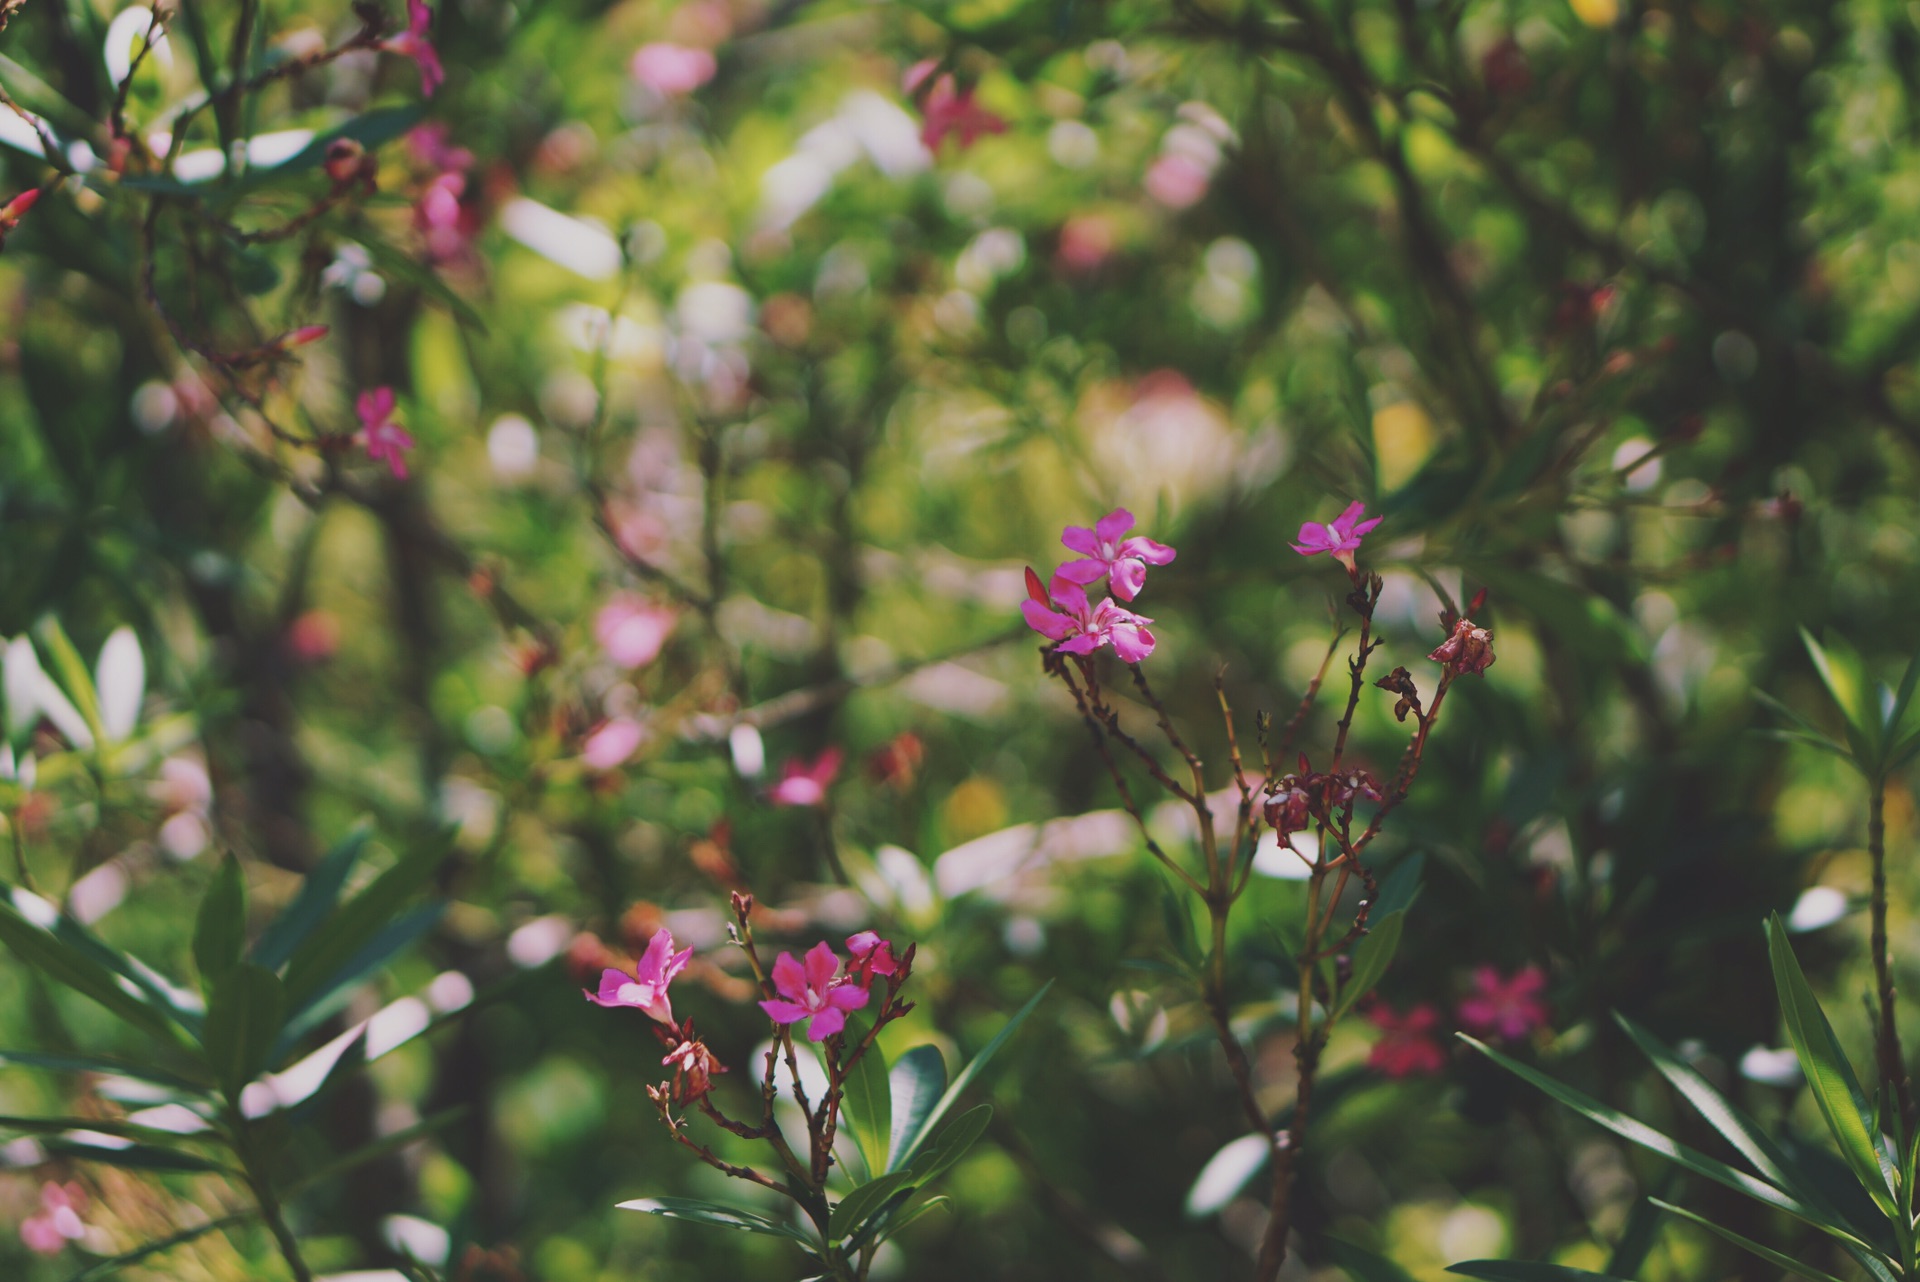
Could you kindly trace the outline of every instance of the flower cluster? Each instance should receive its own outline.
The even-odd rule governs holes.
[[[921,141],[928,151],[936,153],[947,136],[957,136],[962,151],[970,147],[983,135],[1004,133],[1008,124],[1003,118],[976,103],[974,87],[959,88],[953,73],[937,73],[938,60],[928,59],[914,65],[903,76],[903,89],[917,103],[923,118]]]
[[[1060,566],[1046,585],[1030,567],[1025,571],[1029,598],[1021,607],[1028,625],[1057,644],[1060,652],[1086,656],[1109,644],[1125,663],[1138,663],[1152,654],[1156,641],[1148,627],[1152,620],[1116,604],[1110,597],[1092,604],[1085,587],[1105,578],[1113,595],[1131,602],[1144,586],[1147,565],[1168,565],[1176,556],[1174,548],[1141,536],[1125,537],[1135,524],[1135,517],[1123,507],[1100,519],[1093,528],[1066,527],[1061,542],[1082,556]]]
[[[47,1182],[41,1188],[41,1212],[22,1221],[19,1232],[23,1242],[30,1250],[43,1255],[58,1255],[69,1242],[84,1239],[88,1228],[79,1216],[86,1200],[78,1184]]]
[[[1511,1042],[1521,1041],[1550,1021],[1550,1010],[1543,996],[1547,977],[1539,967],[1531,964],[1504,978],[1495,967],[1482,965],[1474,971],[1472,992],[1458,1004],[1455,1014],[1460,1027],[1475,1034]],[[1367,1067],[1393,1078],[1437,1074],[1445,1068],[1447,1057],[1441,1039],[1441,1012],[1430,1003],[1419,1003],[1402,1012],[1377,1002],[1367,1014],[1367,1019],[1382,1033],[1370,1052]]]
[[[1377,779],[1365,769],[1352,768],[1335,772],[1314,772],[1305,754],[1300,755],[1298,773],[1291,773],[1269,782],[1264,791],[1263,816],[1284,844],[1293,833],[1304,830],[1316,819],[1331,822],[1362,799],[1378,802],[1384,798]]]

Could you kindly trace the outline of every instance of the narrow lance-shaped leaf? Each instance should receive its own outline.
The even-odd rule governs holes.
[[[298,894],[262,931],[252,950],[251,959],[259,965],[276,970],[286,963],[293,953],[337,906],[340,893],[355,863],[372,835],[372,826],[363,823],[355,826],[308,874]]]
[[[245,1222],[258,1214],[257,1210],[249,1209],[206,1222],[90,1265],[71,1278],[68,1282],[97,1282],[126,1267],[133,1265],[214,1232],[222,1231]]]
[[[900,1171],[884,1175],[852,1190],[832,1211],[829,1218],[828,1235],[831,1240],[840,1241],[852,1234],[873,1214],[881,1209],[889,1199],[911,1187],[917,1182],[918,1176],[910,1171]]]
[[[122,626],[109,635],[97,659],[95,677],[100,719],[107,742],[118,743],[130,738],[137,728],[146,682],[145,658],[136,633],[130,627]]]
[[[930,1184],[954,1165],[970,1150],[984,1132],[992,1117],[992,1105],[983,1103],[957,1117],[940,1131],[914,1161],[911,1168],[916,1182]]]
[[[1049,980],[1007,1023],[970,1063],[958,1075],[921,1125],[915,1136],[895,1159],[894,1166],[910,1162],[931,1134],[932,1130],[957,1101],[961,1095],[1045,997],[1054,982]]]
[[[1667,1211],[1700,1226],[1794,1276],[1810,1279],[1814,1282],[1841,1282],[1837,1278],[1791,1257],[1741,1235],[1678,1205],[1656,1200],[1655,1204]]]
[[[1373,989],[1384,975],[1399,945],[1403,930],[1405,913],[1396,911],[1374,921],[1370,930],[1354,948],[1351,977],[1340,989],[1329,1016],[1329,1022],[1339,1020],[1362,998]]]
[[[786,1238],[811,1246],[814,1240],[799,1230],[743,1209],[688,1198],[663,1197],[632,1200],[616,1204],[617,1208],[736,1230]]]
[[[918,1135],[946,1089],[947,1077],[944,1060],[938,1047],[922,1044],[907,1050],[889,1070],[889,1089],[892,1117],[886,1170],[893,1170],[903,1165],[910,1145]]]
[[[891,1090],[887,1062],[876,1041],[853,1064],[846,1078],[844,1097],[854,1136],[871,1175],[878,1176],[887,1172],[887,1157],[892,1125]],[[861,1045],[870,1026],[863,1020],[854,1019],[848,1022],[845,1043],[850,1052]]]
[[[1472,1260],[1449,1265],[1447,1271],[1487,1282],[1630,1282],[1632,1280],[1554,1264],[1509,1260]]]
[[[82,743],[70,726],[62,725],[61,730],[80,747],[88,748],[106,740],[107,736],[101,719],[99,702],[93,679],[80,655],[57,618],[47,615],[35,628],[57,675],[61,689],[77,711],[90,742]],[[49,705],[43,709],[60,724],[53,707]],[[42,702],[46,705],[48,692],[42,690]]]
[[[242,962],[230,969],[215,986],[206,1023],[205,1040],[208,1055],[224,1089],[233,1097],[267,1065],[269,1053],[281,1030],[285,1012],[285,995],[279,976],[252,963]]]
[[[203,990],[210,996],[216,983],[240,960],[245,931],[246,898],[244,878],[237,859],[230,854],[223,861],[199,906],[192,948],[196,966],[202,979]]]
[[[0,885],[0,940],[19,958],[56,981],[102,1005],[127,1022],[156,1037],[173,1041],[176,1035],[166,1016],[142,999],[132,985],[38,923],[42,915],[58,915],[51,905],[25,891],[13,890],[10,895]],[[31,920],[14,906],[17,901],[31,904],[36,919]]]

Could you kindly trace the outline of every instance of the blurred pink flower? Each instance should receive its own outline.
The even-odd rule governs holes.
[[[926,83],[936,64],[929,59],[910,68],[903,81],[906,92],[917,97],[923,120],[921,139],[928,150],[937,153],[946,137],[957,134],[961,150],[969,149],[982,135],[1004,133],[1008,127],[1005,119],[979,105],[972,85],[961,91],[952,73],[942,73],[927,87]]]
[[[413,225],[421,235],[429,261],[439,265],[462,261],[470,256],[474,224],[462,201],[467,185],[466,175],[448,170],[430,180],[414,203]]]
[[[342,635],[338,618],[332,612],[322,609],[310,609],[297,616],[288,627],[285,636],[285,646],[291,658],[300,664],[316,664],[330,659],[337,653]]]
[[[433,19],[432,9],[424,0],[408,0],[409,25],[406,32],[385,41],[381,47],[388,51],[414,60],[419,67],[423,97],[431,97],[446,78],[437,52],[428,39]]]
[[[591,768],[597,770],[610,770],[625,762],[638,748],[646,737],[645,728],[638,722],[629,718],[616,717],[603,723],[587,737],[582,750],[582,759]]]
[[[615,595],[599,612],[595,622],[595,634],[598,642],[616,664],[629,669],[642,667],[654,661],[674,628],[677,616],[673,610],[626,593]]]
[[[356,403],[356,410],[363,426],[358,436],[371,459],[385,463],[395,477],[404,480],[409,476],[404,452],[415,448],[415,441],[405,429],[391,420],[397,400],[391,387],[382,387],[360,393]]]
[[[1368,521],[1359,521],[1365,506],[1356,500],[1331,524],[1304,523],[1300,528],[1297,542],[1292,545],[1294,551],[1304,556],[1328,552],[1352,574],[1357,572],[1353,553],[1359,549],[1364,536],[1378,526],[1383,518],[1376,517]]]
[[[1134,599],[1145,582],[1146,565],[1166,565],[1175,559],[1175,549],[1142,536],[1122,538],[1135,524],[1134,516],[1125,508],[1118,508],[1097,522],[1094,528],[1067,526],[1060,541],[1071,550],[1081,552],[1085,558],[1069,562],[1059,567],[1057,576],[1082,585],[1090,585],[1105,576],[1113,594],[1128,602]]]
[[[1143,182],[1147,194],[1161,204],[1176,210],[1186,209],[1199,202],[1207,192],[1211,176],[1208,166],[1194,157],[1174,151],[1160,155],[1146,172]]]
[[[1100,215],[1085,214],[1072,216],[1061,227],[1056,254],[1059,265],[1071,272],[1084,273],[1094,271],[1102,265],[1110,255],[1116,243],[1116,233],[1111,221]]]
[[[584,992],[589,1001],[604,1007],[631,1007],[645,1011],[652,1019],[667,1024],[674,1024],[668,993],[669,985],[690,960],[693,950],[689,948],[677,953],[673,951],[674,942],[670,930],[662,926],[652,937],[645,952],[637,964],[633,976],[615,968],[604,970],[600,981],[598,993]]]
[[[870,985],[873,975],[892,976],[899,973],[899,965],[893,956],[891,943],[880,938],[876,932],[870,930],[857,933],[846,940],[846,945],[853,959],[849,964],[849,973],[863,986]]]
[[[786,1025],[808,1021],[807,1037],[817,1043],[840,1032],[845,1024],[847,1012],[865,1007],[870,997],[867,989],[846,979],[834,982],[841,962],[824,940],[806,953],[804,966],[785,951],[780,954],[773,967],[773,982],[782,999],[763,1000],[759,1004],[775,1023]]]
[[[1504,980],[1493,966],[1480,966],[1474,972],[1474,991],[1458,1008],[1459,1021],[1470,1031],[1511,1041],[1521,1039],[1548,1022],[1549,1010],[1541,995],[1547,978],[1537,965],[1529,965]]]
[[[636,80],[665,99],[690,94],[713,78],[717,70],[717,61],[710,50],[658,41],[642,46],[632,57],[630,70]]]
[[[1383,1033],[1374,1045],[1367,1061],[1368,1067],[1391,1078],[1437,1074],[1445,1068],[1446,1054],[1434,1037],[1440,1017],[1433,1006],[1422,1003],[1401,1014],[1382,1004],[1374,1006],[1365,1017]]]
[[[781,779],[769,791],[769,800],[776,806],[799,807],[819,807],[825,803],[828,787],[836,777],[843,760],[843,752],[837,747],[828,747],[809,765],[796,758],[785,763]]]
[[[411,156],[421,166],[438,171],[463,171],[471,168],[475,161],[474,154],[468,149],[452,145],[449,140],[451,127],[446,123],[437,121],[419,125],[408,132],[405,141]]]
[[[1146,626],[1153,621],[1116,605],[1107,598],[1094,607],[1082,587],[1057,573],[1043,589],[1037,574],[1030,568],[1026,571],[1029,599],[1022,603],[1022,613],[1030,627],[1058,643],[1060,652],[1087,655],[1109,643],[1122,660],[1130,664],[1140,662],[1151,655],[1157,642]]]
[[[87,1229],[79,1214],[85,1199],[78,1184],[43,1183],[41,1194],[42,1212],[23,1221],[19,1229],[22,1242],[34,1252],[45,1255],[56,1255],[71,1241],[77,1241],[85,1236]]]

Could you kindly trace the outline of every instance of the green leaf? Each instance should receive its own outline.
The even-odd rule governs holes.
[[[97,1002],[142,1031],[173,1042],[177,1036],[166,1016],[143,999],[137,988],[92,957],[25,916],[14,906],[30,893],[13,889],[9,895],[0,883],[0,940],[23,961],[61,984]],[[24,901],[34,905],[35,916],[54,911],[45,901],[33,896]]]
[[[1631,1280],[1564,1266],[1537,1262],[1504,1260],[1475,1260],[1448,1265],[1448,1271],[1488,1282],[1631,1282]]]
[[[369,228],[355,228],[352,233],[353,239],[365,249],[374,268],[386,277],[402,281],[419,289],[447,309],[463,327],[484,335],[488,329],[479,312],[464,298],[450,287],[436,269],[388,242]]]
[[[1341,1018],[1363,997],[1373,989],[1385,973],[1400,943],[1405,917],[1405,912],[1396,911],[1373,923],[1369,931],[1354,948],[1351,978],[1341,988],[1329,1014],[1329,1023]]]
[[[462,1105],[440,1111],[411,1126],[381,1137],[360,1148],[339,1157],[287,1184],[283,1191],[288,1196],[293,1196],[355,1167],[395,1152],[446,1127],[468,1115],[470,1108]]]
[[[896,1234],[910,1224],[936,1208],[951,1208],[952,1199],[944,1195],[935,1195],[899,1212],[887,1227],[886,1231],[889,1236]]]
[[[215,985],[240,959],[245,937],[246,896],[244,878],[237,858],[229,853],[201,901],[192,946],[196,966],[202,978],[203,988],[210,996]]]
[[[238,197],[322,165],[333,142],[345,139],[357,142],[370,151],[403,135],[423,117],[425,109],[417,104],[403,107],[385,108],[367,112],[317,136],[302,150],[278,165],[248,170],[241,180],[225,189],[221,194]]]
[[[205,1029],[205,1047],[220,1083],[230,1096],[236,1096],[266,1065],[285,1018],[286,996],[280,978],[272,972],[248,961],[233,966],[215,985]]]
[[[910,1171],[899,1171],[883,1175],[854,1189],[831,1210],[828,1227],[829,1241],[841,1241],[850,1236],[873,1214],[881,1209],[889,1199],[914,1186],[920,1177]]]
[[[1831,1275],[1810,1267],[1794,1258],[1753,1241],[1676,1204],[1652,1199],[1660,1208],[1698,1225],[1794,1276],[1811,1279],[1815,1282],[1841,1282]]]
[[[1419,895],[1425,860],[1424,854],[1415,853],[1398,861],[1380,880],[1378,893],[1375,897],[1370,916],[1377,917],[1410,909]]]
[[[886,1174],[891,1127],[891,1090],[887,1063],[877,1041],[855,1060],[846,1076],[844,1095],[852,1131],[871,1175]],[[866,1036],[865,1021],[849,1020],[846,1045],[858,1047]]]
[[[1823,647],[1802,627],[1800,635],[1816,670],[1852,732],[1849,736],[1850,742],[1857,735],[1861,742],[1855,747],[1868,749],[1861,753],[1863,767],[1871,764],[1880,735],[1880,719],[1868,705],[1869,691],[1860,660],[1846,644],[1836,638]]]
[[[447,854],[445,843],[423,843],[407,853],[347,903],[335,910],[291,952],[285,976],[289,1010],[299,1011],[337,985],[336,980],[400,912],[406,900],[426,883]]]
[[[289,1012],[281,1050],[290,1050],[293,1043],[323,1022],[350,999],[355,986],[383,970],[387,964],[435,926],[444,915],[447,905],[437,902],[415,909],[390,922],[339,968],[304,1005]]]
[[[799,1230],[746,1210],[698,1200],[674,1197],[662,1197],[633,1200],[617,1204],[617,1208],[737,1230],[787,1238],[812,1246],[813,1239]]]
[[[251,958],[256,964],[278,971],[321,922],[336,909],[341,891],[355,863],[371,837],[372,827],[363,823],[355,826],[320,862],[307,876],[298,894],[264,929],[252,949]]]
[[[932,1130],[957,1101],[961,1095],[1044,998],[1054,982],[1049,980],[1007,1023],[970,1063],[962,1070],[932,1109],[906,1146],[896,1154],[893,1163],[895,1169],[910,1162],[931,1134]]]
[[[34,629],[46,651],[65,694],[72,701],[92,736],[94,744],[105,744],[107,737],[101,717],[97,692],[87,666],[56,617],[50,615],[41,619]]]
[[[1683,1167],[1794,1216],[1847,1243],[1865,1247],[1866,1243],[1836,1222],[1822,1210],[1762,1180],[1687,1147],[1644,1124],[1544,1074],[1501,1053],[1461,1032],[1455,1036],[1503,1067],[1604,1128]]]
[[[1634,1206],[1610,1253],[1606,1267],[1608,1273],[1630,1277],[1639,1273],[1656,1240],[1661,1225],[1659,1208],[1647,1198],[1641,1198]],[[1676,1176],[1670,1168],[1661,1172],[1660,1187],[1663,1192],[1674,1183]]]
[[[205,1094],[205,1085],[146,1064],[138,1064],[102,1056],[66,1055],[0,1050],[0,1066],[8,1065],[54,1071],[94,1073],[128,1077],[153,1083],[190,1095]]]
[[[68,1282],[96,1282],[127,1266],[135,1264],[214,1232],[234,1227],[251,1219],[259,1213],[255,1208],[232,1214],[183,1230],[168,1237],[147,1243],[132,1250],[92,1264],[71,1278]]]
[[[913,1160],[911,1170],[918,1182],[928,1185],[957,1163],[978,1140],[990,1122],[993,1110],[990,1104],[983,1103],[954,1119],[935,1136],[928,1147]]]
[[[1334,1262],[1355,1282],[1414,1282],[1412,1276],[1391,1260],[1341,1239],[1327,1238],[1325,1245]]]
[[[213,1140],[219,1137],[210,1130],[185,1134],[137,1125],[119,1119],[66,1117],[28,1117],[0,1115],[0,1131],[10,1131],[24,1134],[59,1137],[74,1132],[91,1132],[142,1143],[163,1145],[199,1139]]]
[[[1785,928],[1777,913],[1771,915],[1767,924],[1769,955],[1786,1027],[1814,1098],[1844,1158],[1875,1203],[1891,1221],[1897,1215],[1892,1188],[1894,1176],[1867,1121],[1871,1114],[1867,1100],[1787,941]]]
[[[889,1078],[892,1118],[886,1170],[895,1170],[903,1166],[907,1148],[919,1134],[946,1088],[947,1076],[943,1058],[938,1047],[921,1044],[905,1052],[890,1070]]]
[[[1900,737],[1901,726],[1912,703],[1916,688],[1920,688],[1920,652],[1916,652],[1907,664],[1899,687],[1884,719],[1884,737],[1891,744]]]
[[[152,1145],[132,1143],[121,1146],[109,1146],[49,1137],[40,1143],[49,1154],[79,1161],[91,1161],[126,1169],[186,1173],[232,1173],[226,1165],[197,1154]]]

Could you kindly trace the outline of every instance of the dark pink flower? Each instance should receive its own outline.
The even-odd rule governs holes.
[[[596,639],[612,660],[621,667],[632,669],[647,665],[657,658],[677,619],[675,612],[669,608],[623,592],[615,596],[598,612],[595,623]]]
[[[1481,674],[1496,660],[1491,645],[1491,631],[1474,624],[1471,619],[1460,619],[1455,624],[1451,635],[1428,656],[1430,660],[1441,663],[1454,671],[1456,675]]]
[[[1371,1050],[1367,1063],[1368,1067],[1389,1077],[1400,1078],[1416,1075],[1430,1075],[1440,1073],[1446,1065],[1446,1054],[1434,1036],[1439,1024],[1439,1014],[1433,1006],[1422,1003],[1401,1014],[1382,1004],[1373,1007],[1365,1018],[1383,1033]]]
[[[849,964],[849,974],[864,986],[870,985],[873,975],[889,977],[899,974],[899,965],[893,956],[891,943],[880,938],[876,932],[870,930],[857,933],[846,940],[846,945],[853,959]]]
[[[1030,627],[1058,643],[1060,652],[1087,655],[1110,643],[1123,662],[1138,663],[1151,655],[1157,642],[1147,626],[1153,621],[1105,600],[1093,607],[1081,586],[1057,573],[1043,590],[1037,575],[1029,568],[1026,573],[1030,600],[1022,603],[1022,613]]]
[[[431,97],[445,79],[444,70],[438,55],[428,38],[433,20],[432,10],[425,0],[408,0],[409,30],[383,42],[381,47],[388,51],[414,60],[419,68],[423,96]]]
[[[618,969],[608,969],[603,972],[597,993],[585,992],[588,1000],[604,1007],[631,1007],[642,1010],[657,1021],[672,1025],[674,1021],[668,994],[669,985],[691,958],[693,950],[689,948],[677,953],[673,951],[674,942],[670,931],[663,927],[654,933],[632,976]]]
[[[806,953],[804,965],[783,951],[774,963],[772,979],[781,999],[762,1000],[759,1004],[776,1024],[788,1025],[806,1021],[808,1039],[819,1043],[843,1030],[848,1012],[864,1007],[869,999],[869,991],[845,976],[836,980],[840,965],[837,955],[824,940]]]
[[[461,201],[467,186],[466,175],[447,170],[428,182],[415,202],[413,216],[414,228],[421,234],[429,261],[439,265],[463,261],[470,256],[475,221]]]
[[[583,745],[582,757],[586,765],[595,770],[610,770],[627,761],[646,739],[645,727],[631,718],[617,717],[604,722],[589,735]]]
[[[406,134],[406,145],[413,159],[423,167],[439,171],[464,171],[472,167],[476,158],[469,149],[452,145],[450,141],[450,127],[447,123],[435,121],[417,126]]]
[[[1083,554],[1083,558],[1059,566],[1057,576],[1087,586],[1106,576],[1112,593],[1123,600],[1132,601],[1144,584],[1147,565],[1166,565],[1175,559],[1175,549],[1142,536],[1122,538],[1135,524],[1134,516],[1124,508],[1118,508],[1099,520],[1094,528],[1066,527],[1061,540],[1066,547]]]
[[[662,42],[643,45],[632,57],[630,70],[636,80],[663,98],[679,97],[691,93],[711,80],[718,70],[714,54],[707,49]]]
[[[1352,574],[1357,572],[1353,554],[1360,548],[1362,538],[1379,524],[1383,518],[1361,521],[1365,506],[1356,500],[1331,524],[1304,523],[1300,529],[1297,542],[1292,545],[1294,551],[1304,556],[1328,552]]]
[[[19,1230],[22,1241],[30,1250],[43,1255],[59,1254],[68,1242],[80,1240],[86,1235],[87,1229],[79,1214],[85,1200],[78,1184],[43,1183],[41,1194],[42,1212],[23,1221]]]
[[[1003,118],[976,103],[974,87],[960,90],[952,73],[944,73],[936,77],[918,100],[923,119],[921,139],[928,150],[937,153],[946,136],[956,135],[962,150],[968,149],[983,135],[1004,133],[1008,126]],[[908,73],[908,87],[910,93],[925,82],[927,64],[922,63]]]
[[[18,194],[0,206],[0,233],[10,229],[40,200],[42,193],[39,188],[32,188]]]
[[[1520,1040],[1549,1021],[1549,1010],[1541,995],[1547,979],[1538,966],[1528,965],[1505,980],[1492,966],[1479,966],[1474,973],[1474,992],[1457,1008],[1460,1021],[1468,1030],[1484,1035],[1493,1035],[1509,1041]]]
[[[828,788],[837,775],[843,760],[843,752],[837,747],[828,747],[809,765],[798,759],[789,760],[784,766],[782,777],[769,791],[769,800],[776,806],[817,807],[824,805]]]
[[[382,387],[361,393],[356,402],[356,410],[363,426],[358,436],[370,458],[385,463],[396,478],[404,480],[409,476],[404,454],[415,447],[415,441],[405,429],[391,420],[397,400],[391,387]]]

